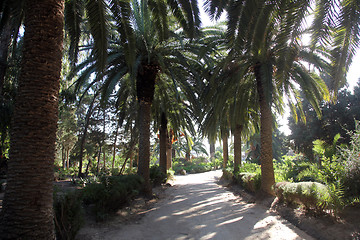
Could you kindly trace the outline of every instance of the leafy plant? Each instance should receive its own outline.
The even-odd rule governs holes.
[[[167,174],[163,173],[160,168],[159,165],[152,165],[150,169],[150,179],[154,186],[155,185],[161,185],[161,184],[166,182],[167,178]]]
[[[77,191],[68,191],[70,192],[59,194],[54,194],[54,215],[55,213],[54,219],[57,239],[64,240],[69,240],[74,239],[77,233],[83,224],[84,220],[84,212],[82,206],[82,200]]]
[[[360,126],[359,121],[355,121],[355,131],[348,133],[351,137],[351,141],[350,142],[349,147],[339,147],[339,157],[343,163],[344,167],[344,175],[343,177],[345,194],[347,198],[357,198],[360,194]]]
[[[123,176],[112,176],[102,177],[100,183],[92,183],[87,185],[83,190],[83,195],[84,203],[88,205],[90,204],[94,204],[94,210],[95,216],[97,221],[101,221],[106,219],[110,213],[112,213],[119,209],[127,203],[130,199],[139,194],[139,193],[142,188],[143,179],[137,175],[125,175]]]

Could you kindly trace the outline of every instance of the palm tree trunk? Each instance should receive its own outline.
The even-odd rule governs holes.
[[[223,169],[226,169],[227,164],[228,160],[228,134],[226,133],[224,133],[222,138],[223,142]]]
[[[241,135],[243,126],[238,124],[237,124],[235,128],[234,135],[234,173],[238,172],[240,168],[241,164]]]
[[[154,96],[155,86],[155,81],[160,67],[154,64],[143,63],[139,69],[136,81],[136,88],[137,96],[139,103],[139,115],[138,113],[139,121],[139,156],[138,173],[144,180],[144,186],[143,191],[146,196],[149,197],[152,195],[152,190],[150,182],[150,166],[149,168],[150,160],[150,133],[151,111],[151,107]]]
[[[79,169],[78,176],[81,177],[82,175],[83,156],[87,131],[89,125],[89,121],[94,109],[93,106],[97,96],[97,93],[96,93],[93,98],[88,109],[85,120],[85,124],[82,137],[80,142],[79,159]]]
[[[97,158],[97,169],[96,170],[98,176],[100,172],[100,165],[101,157],[102,149],[100,145],[99,150],[99,152]]]
[[[209,140],[210,150],[210,159],[213,160],[215,155],[215,142],[213,140]]]
[[[62,145],[61,152],[62,164],[62,168],[65,169],[66,169],[66,160],[65,153],[65,149],[64,145]]]
[[[69,169],[69,164],[70,166],[69,159],[70,149],[68,148],[65,150],[66,154],[66,159],[67,169]]]
[[[112,164],[112,168],[113,170],[115,166],[116,150],[116,146],[118,134],[119,127],[119,123],[118,121],[116,128],[115,136],[113,146],[113,157]]]
[[[261,179],[261,190],[265,193],[273,195],[272,186],[274,185],[275,181],[273,164],[272,151],[272,127],[273,121],[271,109],[271,102],[267,101],[265,94],[265,90],[262,83],[261,79],[260,66],[255,69],[255,73],[257,84],[257,89],[259,97],[260,113],[261,114],[260,119],[261,126],[260,131],[260,139],[261,147],[260,152],[261,174],[262,178]]]
[[[25,23],[24,46],[22,65],[13,119],[11,139],[10,160],[8,164],[7,186],[1,214],[0,235],[2,239],[55,239],[53,217],[53,168],[55,153],[56,132],[58,116],[58,98],[63,44],[64,0],[40,0],[36,1],[28,0],[25,3]]]
[[[165,156],[167,156],[166,163],[166,170],[169,170],[172,166],[173,151],[172,146],[172,131],[168,131],[166,137],[167,137],[166,146],[167,150],[166,148],[167,155]]]
[[[159,129],[160,135],[160,161],[159,159],[160,165],[159,163],[161,171],[166,174],[167,168],[167,120],[164,112],[161,116],[160,131]]]
[[[143,177],[144,181],[144,186],[143,190],[145,195],[150,196],[152,195],[152,191],[150,183],[150,174],[149,170],[150,158],[150,127],[151,107],[151,103],[140,100],[139,109],[139,152],[138,174]]]

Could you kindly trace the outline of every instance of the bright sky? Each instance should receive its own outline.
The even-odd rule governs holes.
[[[357,82],[360,77],[360,50],[359,48],[356,54],[353,59],[352,65],[351,65],[347,75],[347,80],[349,87],[347,88],[352,91]],[[287,119],[289,115],[289,111],[287,111],[284,115],[282,119],[278,119],[278,123],[281,125],[280,130],[286,134],[284,135],[289,135],[291,132],[287,125],[288,122]],[[207,15],[204,11],[203,6],[202,8],[203,0],[200,0],[200,14],[203,26],[213,25],[214,24]],[[223,21],[226,20],[226,16],[224,15],[219,19]]]

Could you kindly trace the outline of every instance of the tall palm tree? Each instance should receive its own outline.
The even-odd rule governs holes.
[[[303,22],[309,7],[310,1],[276,1],[272,2],[266,1],[228,1],[227,9],[228,13],[228,38],[231,49],[227,58],[227,62],[235,62],[239,64],[243,76],[252,75],[255,81],[260,111],[261,157],[262,181],[261,188],[263,192],[272,194],[271,187],[275,182],[272,158],[272,130],[273,124],[272,109],[276,101],[280,101],[283,94],[289,95],[290,104],[294,109],[299,93],[295,84],[299,84],[308,99],[310,99],[315,109],[320,113],[318,103],[327,93],[327,89],[323,81],[314,74],[309,72],[302,62],[307,61],[317,67],[324,69],[326,65],[319,58],[302,48],[298,38],[303,29]],[[210,7],[210,12],[216,13],[216,9]]]
[[[160,143],[160,164],[161,170],[165,173],[171,165],[171,156],[171,152],[167,150],[172,140],[170,137],[177,137],[180,132],[185,132],[185,129],[194,135],[196,133],[193,125],[194,119],[193,107],[196,103],[197,98],[195,97],[193,87],[190,81],[181,81],[179,85],[174,83],[172,79],[169,79],[166,75],[162,75],[160,81],[157,82],[155,92],[154,100],[152,108],[152,114],[154,117],[154,129],[159,129]],[[172,131],[173,136],[170,136]]]
[[[192,65],[199,65],[200,61],[193,52],[199,52],[200,50],[190,44],[190,40],[185,38],[180,32],[175,32],[170,29],[166,29],[166,33],[160,30],[157,22],[156,15],[151,12],[149,7],[150,1],[132,1],[131,4],[128,18],[129,22],[127,36],[128,40],[124,41],[124,33],[121,27],[122,21],[119,10],[116,6],[110,4],[110,9],[113,14],[113,21],[115,28],[111,35],[111,40],[109,44],[107,62],[108,68],[99,74],[93,82],[94,83],[103,81],[103,86],[104,96],[108,95],[114,90],[116,86],[122,86],[126,78],[132,80],[128,86],[135,91],[138,104],[138,109],[137,124],[139,128],[139,159],[138,174],[142,176],[145,180],[145,184],[144,191],[147,195],[151,195],[151,189],[149,175],[150,147],[150,136],[151,108],[154,98],[155,87],[157,81],[161,81],[162,75],[166,75],[168,79],[172,79],[174,86],[178,85],[179,87],[188,86],[190,80],[196,78],[196,74],[192,74]],[[96,58],[93,53],[85,62],[79,65],[87,68],[84,72],[86,74],[99,69],[96,66]],[[167,11],[166,6],[164,11]],[[130,49],[129,44],[132,44]]]
[[[64,0],[40,0],[38,1],[25,1],[25,29],[23,59],[18,91],[16,100],[11,139],[11,145],[7,184],[3,207],[1,223],[1,233],[2,239],[55,239],[54,230],[52,205],[53,193],[53,168],[55,149],[59,83],[61,67],[63,34],[63,17]]]

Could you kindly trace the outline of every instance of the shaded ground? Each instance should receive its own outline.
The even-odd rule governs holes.
[[[183,176],[176,176],[176,180],[172,183],[174,186],[166,190],[164,196],[146,210],[146,208],[137,213],[133,213],[134,217],[128,222],[124,222],[124,211],[119,212],[119,216],[108,222],[102,224],[88,223],[78,234],[78,239],[175,239],[255,239],[314,239],[276,214],[268,211],[268,208],[263,205],[245,202],[224,187],[215,182],[221,175],[222,171],[215,171],[206,173]],[[130,210],[125,214],[132,214]],[[142,214],[143,218],[139,218]]]

